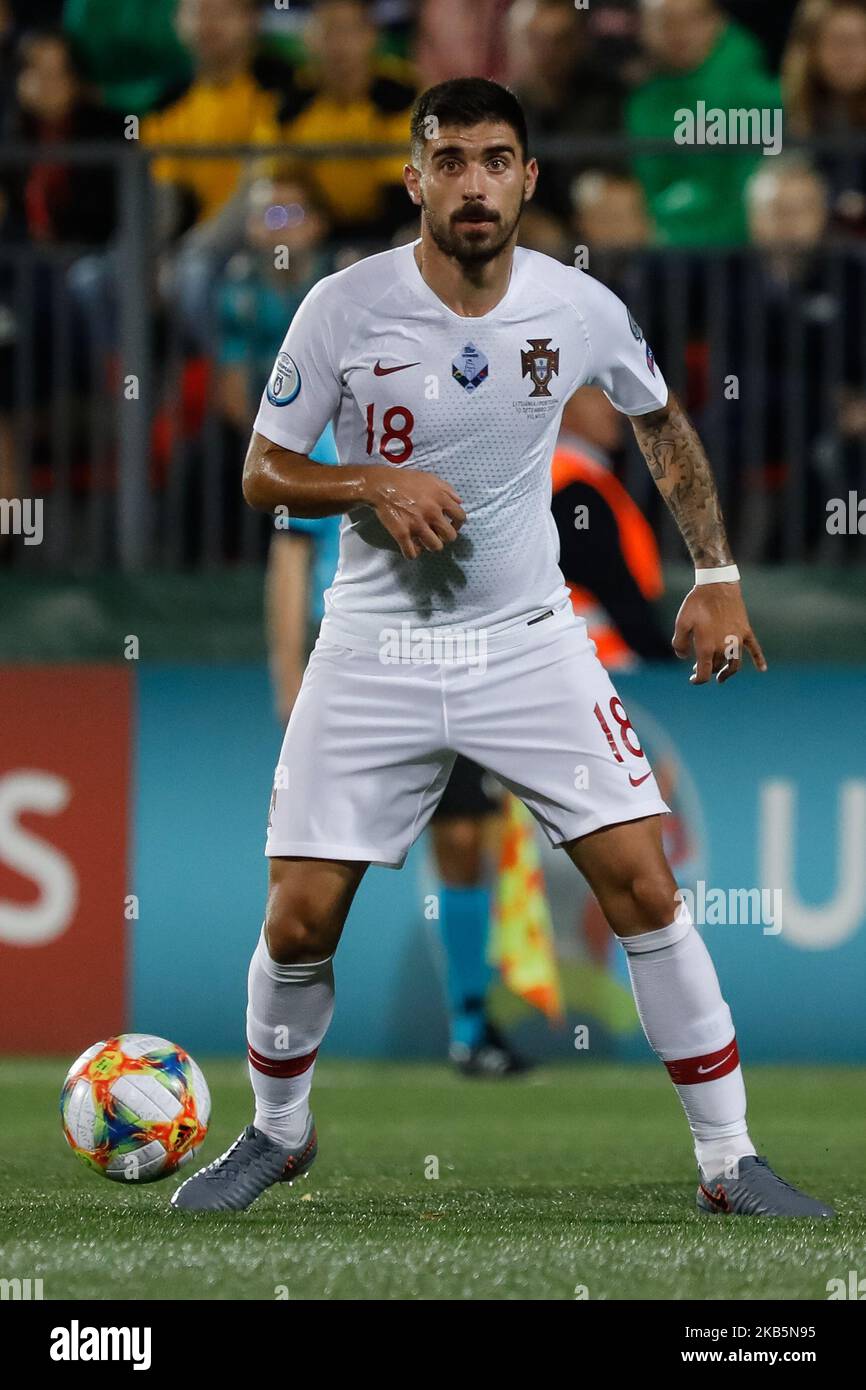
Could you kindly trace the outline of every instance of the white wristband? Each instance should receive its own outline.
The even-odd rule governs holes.
[[[699,585],[723,582],[732,582],[739,581],[740,575],[738,568],[734,563],[730,565],[721,567],[695,570],[695,584]]]

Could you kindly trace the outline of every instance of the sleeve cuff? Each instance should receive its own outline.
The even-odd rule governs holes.
[[[312,438],[297,435],[276,425],[269,419],[263,421],[258,414],[253,425],[253,430],[270,441],[282,447],[308,456],[311,452],[320,437],[321,431]]]

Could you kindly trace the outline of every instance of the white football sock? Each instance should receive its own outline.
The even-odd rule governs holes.
[[[632,937],[618,937],[626,952],[631,982],[640,1020],[651,1047],[665,1064],[682,1103],[692,1133],[697,1161],[705,1181],[723,1173],[734,1176],[736,1159],[756,1153],[746,1125],[746,1096],[731,1014],[723,998],[713,962],[685,907],[681,907],[676,920],[667,927]]]
[[[247,1025],[249,1072],[256,1100],[254,1125],[277,1143],[293,1148],[301,1141],[309,1118],[309,1098],[316,1055],[332,1018],[334,1003],[333,959],[303,964],[279,964],[270,957],[263,929],[249,967]]]

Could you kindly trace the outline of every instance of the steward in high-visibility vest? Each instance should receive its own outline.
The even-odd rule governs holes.
[[[652,529],[623,486],[581,438],[562,433],[552,460],[552,509],[560,539],[560,564],[576,612],[586,619],[590,638],[596,643],[598,657],[607,668],[622,670],[634,665],[637,658],[649,661],[675,660],[668,637],[663,632],[651,603],[664,591],[659,551]]]

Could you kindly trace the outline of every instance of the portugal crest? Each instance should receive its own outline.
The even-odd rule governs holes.
[[[529,339],[529,350],[521,350],[522,376],[530,376],[533,383],[533,388],[529,398],[550,397],[549,383],[553,375],[559,373],[559,349],[550,349],[550,338],[545,339]]]

